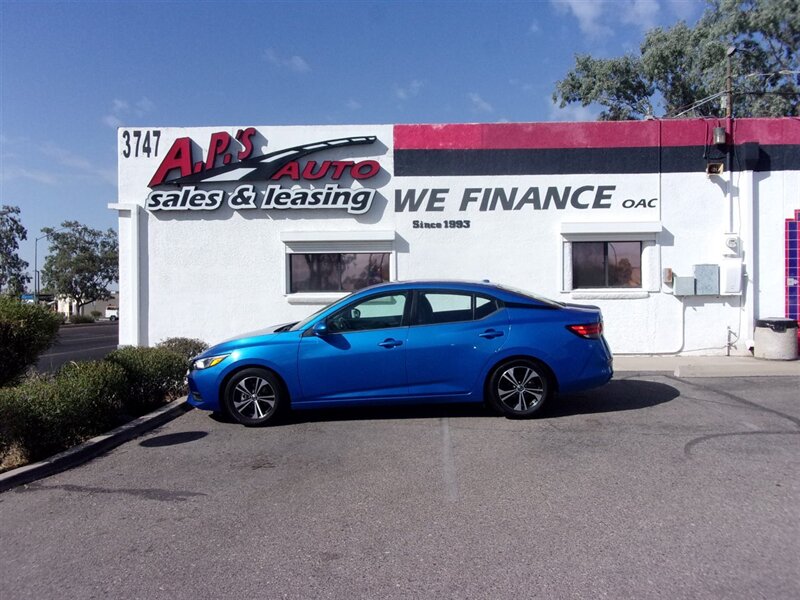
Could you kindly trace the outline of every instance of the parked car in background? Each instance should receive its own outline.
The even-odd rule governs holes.
[[[605,384],[612,376],[612,354],[602,334],[603,324],[600,308],[560,303],[507,287],[486,283],[425,281],[380,284],[355,292],[301,321],[250,333],[212,347],[193,359],[188,378],[190,403],[201,409],[226,412],[245,426],[269,423],[283,408],[299,409],[336,406],[403,404],[426,402],[487,402],[508,417],[532,417],[559,392],[570,393]]]
[[[109,305],[105,311],[105,317],[110,320],[114,321],[118,320],[119,316],[119,311],[118,307],[113,305]]]

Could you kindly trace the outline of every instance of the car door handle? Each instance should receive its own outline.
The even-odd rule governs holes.
[[[481,338],[491,339],[505,335],[502,331],[498,331],[493,329],[489,329],[479,335]]]
[[[392,338],[389,338],[377,344],[380,346],[386,348],[393,348],[402,345],[403,342]]]

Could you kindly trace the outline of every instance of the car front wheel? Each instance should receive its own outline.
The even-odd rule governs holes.
[[[495,408],[508,417],[524,418],[532,416],[543,407],[552,394],[552,385],[547,371],[541,364],[532,360],[518,359],[501,365],[494,371],[489,384],[489,399]]]
[[[228,412],[238,422],[248,426],[264,425],[273,421],[284,403],[284,393],[278,379],[269,371],[257,368],[249,368],[235,374],[227,384],[225,392],[225,401]]]

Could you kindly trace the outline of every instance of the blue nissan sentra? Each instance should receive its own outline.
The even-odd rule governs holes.
[[[508,417],[531,417],[558,393],[570,393],[606,384],[612,376],[612,355],[603,335],[602,313],[598,307],[559,303],[505,286],[487,283],[440,281],[383,283],[360,290],[326,307],[302,321],[247,334],[214,346],[193,359],[188,377],[190,404],[201,409],[225,412],[244,425],[262,425],[273,421],[284,410],[337,406],[407,404],[427,402],[486,402]]]

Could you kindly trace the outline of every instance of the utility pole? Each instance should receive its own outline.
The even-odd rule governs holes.
[[[735,46],[731,46],[726,50],[727,62],[727,69],[726,108],[726,117],[729,121],[733,116],[732,105],[732,57],[737,49]]]

